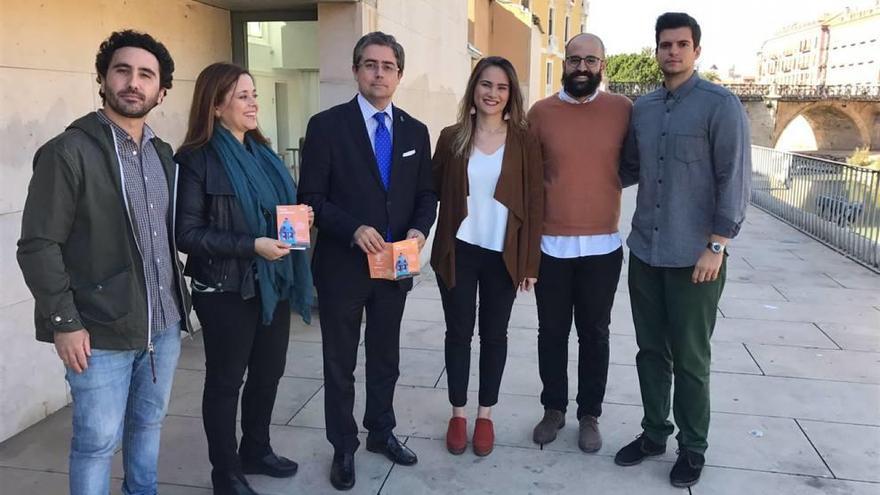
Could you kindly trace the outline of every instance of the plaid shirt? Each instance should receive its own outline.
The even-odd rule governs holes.
[[[151,140],[155,135],[149,126],[145,125],[140,148],[127,132],[108,118],[102,111],[97,111],[99,118],[111,127],[115,136],[116,150],[121,163],[124,188],[135,229],[136,239],[143,261],[150,307],[150,330],[155,335],[181,320],[181,314],[173,269],[174,258],[169,237],[168,219],[170,203],[168,181],[160,159]]]

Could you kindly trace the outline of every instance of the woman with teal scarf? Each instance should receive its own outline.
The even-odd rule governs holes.
[[[293,250],[276,236],[276,206],[296,204],[296,184],[257,126],[257,96],[252,76],[236,64],[216,63],[203,70],[196,82],[186,139],[176,158],[180,164],[176,234],[180,250],[189,255],[184,273],[192,278],[193,306],[202,325],[206,360],[206,372],[202,412],[212,466],[212,482],[215,494],[255,494],[243,474],[263,474],[275,477],[294,476],[298,464],[274,453],[270,445],[269,426],[280,379],[285,368],[291,312],[296,310],[308,324],[312,297],[312,280],[306,252]],[[239,393],[246,371],[247,375],[241,399],[241,444],[236,440],[236,421]]]

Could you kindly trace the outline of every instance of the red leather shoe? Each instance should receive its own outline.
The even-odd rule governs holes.
[[[466,418],[460,417],[452,417],[449,422],[446,438],[446,443],[448,451],[455,455],[460,455],[466,450],[467,444],[467,429]]]
[[[478,456],[487,456],[494,450],[494,428],[493,423],[490,419],[484,418],[478,418],[476,421],[472,443],[474,452]]]

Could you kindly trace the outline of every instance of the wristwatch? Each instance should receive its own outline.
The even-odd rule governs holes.
[[[724,252],[725,248],[726,247],[722,244],[717,242],[708,242],[707,247],[712,253],[716,254],[720,254]]]

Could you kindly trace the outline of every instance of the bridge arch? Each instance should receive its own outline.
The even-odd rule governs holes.
[[[818,150],[852,150],[859,146],[872,146],[872,126],[850,105],[837,101],[821,101],[805,103],[799,102],[785,102],[778,102],[776,129],[772,145],[776,147],[782,134],[796,118],[803,117],[811,127]]]

